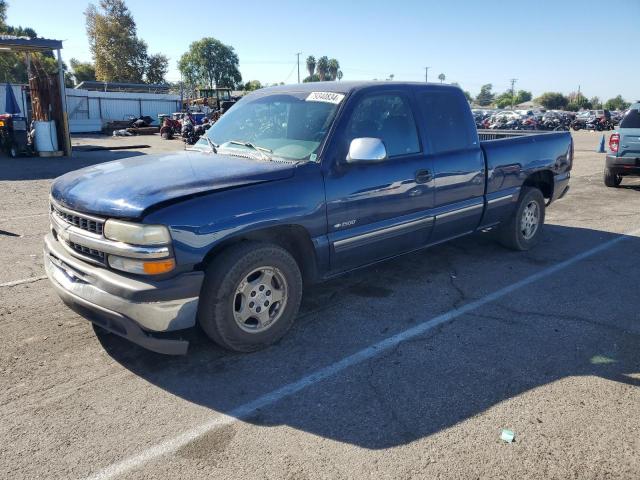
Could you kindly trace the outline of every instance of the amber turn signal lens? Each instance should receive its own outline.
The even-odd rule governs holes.
[[[148,262],[144,262],[143,265],[144,272],[147,274],[154,275],[166,273],[174,269],[175,267],[175,261],[172,259],[167,259],[167,260]]]

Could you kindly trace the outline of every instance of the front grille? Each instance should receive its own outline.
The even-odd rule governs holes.
[[[56,204],[51,204],[51,212],[67,223],[75,226],[83,230],[99,235],[103,235],[103,221],[85,216],[81,214],[61,209]]]
[[[92,258],[103,263],[105,259],[105,253],[101,251],[97,250],[69,241],[68,240],[67,245],[76,251],[84,255]]]

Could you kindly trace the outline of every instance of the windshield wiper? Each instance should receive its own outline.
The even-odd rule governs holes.
[[[272,150],[262,147],[256,145],[250,142],[232,140],[227,143],[235,145],[245,146],[259,152],[262,156],[268,160],[271,160],[271,156]]]
[[[218,153],[217,149],[219,146],[220,145],[216,145],[207,135],[204,135],[211,149],[212,153],[216,154]]]

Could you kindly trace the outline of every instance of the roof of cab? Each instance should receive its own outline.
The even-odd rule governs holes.
[[[338,81],[327,81],[323,82],[312,82],[268,87],[257,90],[251,93],[261,92],[263,94],[282,92],[331,92],[347,94],[353,91],[369,87],[387,87],[392,86],[401,88],[405,87],[426,86],[434,88],[460,88],[454,85],[436,83],[414,82],[382,81]]]

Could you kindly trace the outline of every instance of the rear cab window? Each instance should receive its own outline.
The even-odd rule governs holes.
[[[419,103],[422,110],[428,141],[431,148],[431,153],[437,154],[472,148],[478,146],[478,138],[474,123],[466,100],[462,94],[454,90],[447,91],[438,90],[436,91],[425,91],[418,94]]]
[[[627,113],[623,118],[620,124],[620,128],[627,128],[640,129],[640,105],[634,105]]]

